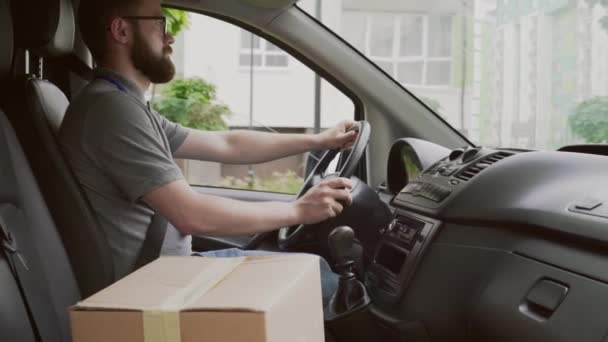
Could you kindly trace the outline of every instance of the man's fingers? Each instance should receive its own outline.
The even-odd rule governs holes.
[[[354,131],[349,131],[351,132],[347,132],[343,138],[344,143],[342,148],[345,149],[351,148],[355,144],[358,132]]]
[[[344,138],[346,140],[353,140],[359,132],[352,130],[345,133]]]
[[[348,206],[352,204],[352,195],[351,195],[349,190],[339,189],[333,189],[331,193],[330,194],[336,201],[340,201]]]
[[[339,177],[337,178],[332,179],[325,181],[324,181],[319,184],[320,186],[325,185],[335,189],[344,189],[342,188],[352,189],[352,185],[353,185],[351,180],[343,177]]]
[[[345,131],[348,131],[356,127],[357,123],[355,121],[348,119],[346,119],[339,123],[339,126],[343,126],[345,129]]]
[[[343,211],[344,207],[343,205],[335,201],[333,201],[331,205],[331,208],[336,215],[336,216],[340,214]]]

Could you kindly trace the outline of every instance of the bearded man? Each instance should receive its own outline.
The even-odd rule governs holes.
[[[215,132],[193,130],[169,121],[151,109],[143,94],[151,83],[166,83],[174,77],[175,69],[171,58],[173,38],[167,31],[159,0],[81,0],[78,18],[82,36],[96,62],[95,79],[76,96],[69,107],[59,133],[60,144],[98,218],[112,253],[116,279],[121,278],[133,270],[153,215],[158,211],[170,222],[161,251],[161,255],[191,255],[191,235],[235,235],[261,233],[301,223],[316,223],[337,215],[351,202],[350,179],[339,178],[324,182],[312,188],[302,197],[292,203],[272,202],[245,202],[194,192],[184,178],[173,158],[181,158],[230,163],[259,163],[313,150],[333,149],[352,145],[357,133],[348,130],[355,122],[346,121],[321,134],[274,134],[239,130]],[[322,259],[322,285],[324,302],[332,295],[337,283],[336,276]],[[246,256],[250,251],[224,250],[201,253],[210,256]]]

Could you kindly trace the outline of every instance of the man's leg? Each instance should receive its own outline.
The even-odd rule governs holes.
[[[336,290],[338,285],[338,275],[333,272],[327,262],[324,258],[320,258],[320,263],[321,283],[323,306],[325,307],[329,302],[329,301]],[[288,254],[286,253],[252,250],[243,250],[236,248],[226,249],[196,253],[192,255],[208,257],[229,257],[252,256],[260,256],[276,254]]]

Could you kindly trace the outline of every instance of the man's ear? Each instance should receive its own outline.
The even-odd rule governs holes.
[[[109,29],[112,37],[115,41],[121,44],[126,44],[129,42],[131,34],[131,28],[128,24],[127,21],[119,17],[114,17],[111,22]]]

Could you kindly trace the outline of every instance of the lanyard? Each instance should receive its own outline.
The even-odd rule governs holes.
[[[119,90],[123,92],[128,93],[127,89],[118,81],[110,77],[106,76],[99,76],[95,78],[98,79],[102,79],[107,81],[115,85]]]
[[[127,94],[128,94],[128,90],[118,81],[110,77],[106,76],[97,76],[96,79],[102,79],[107,81],[113,84],[121,91]],[[146,107],[147,105],[148,110],[152,110],[152,109],[149,102],[146,102]]]

